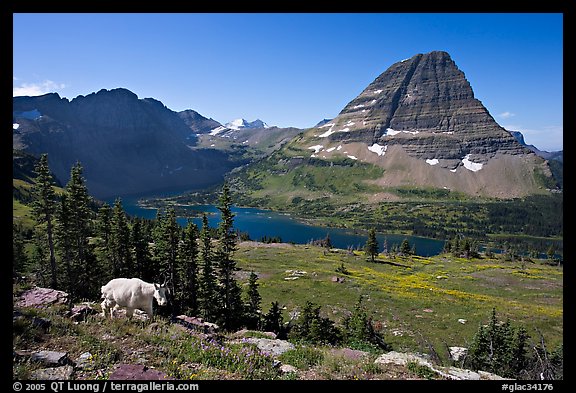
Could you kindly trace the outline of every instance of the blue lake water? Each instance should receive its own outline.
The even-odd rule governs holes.
[[[367,241],[367,232],[347,229],[322,227],[311,225],[298,221],[287,214],[252,208],[233,207],[235,229],[248,233],[253,240],[259,240],[265,236],[272,237],[279,236],[283,242],[301,244],[305,244],[315,239],[323,239],[329,234],[333,247],[346,249],[350,246],[361,249]],[[426,238],[394,234],[378,234],[377,237],[382,251],[385,239],[389,249],[395,244],[399,246],[403,239],[408,239],[411,246],[415,244],[416,254],[422,256],[438,255],[442,250],[444,245],[444,241]],[[146,209],[137,205],[137,198],[123,198],[122,203],[126,212],[131,215],[151,219],[156,217],[157,209]],[[217,227],[220,221],[220,213],[215,205],[194,205],[188,209],[209,213],[208,219],[210,227]],[[177,218],[178,223],[183,226],[187,225],[188,218]],[[201,228],[201,218],[190,219]],[[109,205],[115,202],[108,200]]]

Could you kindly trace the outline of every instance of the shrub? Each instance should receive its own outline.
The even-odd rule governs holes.
[[[372,317],[370,317],[362,303],[362,297],[361,295],[351,315],[344,320],[344,335],[349,346],[363,350],[370,346],[380,349],[391,350],[390,346],[386,343],[381,335],[376,331],[372,322]]]
[[[292,329],[289,335],[289,338],[305,342],[336,345],[342,341],[342,334],[330,319],[320,316],[320,307],[309,301],[307,301],[299,317],[296,325]]]

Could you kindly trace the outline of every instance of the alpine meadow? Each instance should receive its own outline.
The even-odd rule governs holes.
[[[14,14],[13,157],[12,380],[479,380],[538,380],[542,389],[563,378],[563,150],[547,151],[530,143],[546,129],[553,144],[553,126],[522,126],[537,117],[513,90],[498,86],[507,77],[511,85],[531,71],[530,60],[515,63],[515,71],[493,59],[476,29],[511,40],[531,59],[525,43],[531,39],[505,26],[505,19],[523,31],[523,17],[535,21],[551,49],[558,39],[547,22],[558,14],[458,14],[398,14],[77,14],[79,20],[108,23],[118,42],[87,27],[86,46],[106,57],[120,53],[126,40],[119,31],[141,31],[142,37],[127,32],[142,63],[100,64],[100,70],[71,60],[86,76],[81,78],[67,66],[60,82],[26,83],[30,59],[19,48],[35,36],[43,46],[56,41],[55,55],[82,46],[77,55],[97,61],[74,37],[55,39],[49,27],[44,38],[20,26],[73,25],[74,19],[62,14]],[[395,44],[367,33],[382,32],[407,26]],[[145,26],[156,21],[165,46],[159,47]],[[38,74],[56,73],[51,60],[34,66]],[[316,119],[308,128],[299,124],[310,111]],[[70,99],[63,95],[82,86],[87,91]],[[295,122],[274,126],[287,111]],[[556,109],[541,105],[537,114],[543,118]],[[327,21],[346,26],[350,38]],[[528,101],[531,92],[526,81],[522,93]],[[140,98],[142,91],[164,98]],[[158,87],[160,68],[167,85]],[[541,91],[554,99],[561,91]],[[338,114],[325,113],[328,102]],[[240,53],[232,43],[245,45]]]

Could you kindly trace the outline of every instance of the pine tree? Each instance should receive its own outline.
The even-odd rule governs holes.
[[[176,275],[178,260],[177,260],[181,229],[176,220],[175,212],[173,207],[169,207],[165,215],[161,216],[154,231],[155,249],[154,254],[157,265],[164,274],[167,275],[169,292],[174,301],[179,296],[176,291],[179,286],[178,278]],[[178,312],[179,308],[179,304],[172,302],[173,312]]]
[[[54,243],[53,228],[54,223],[53,219],[56,209],[56,196],[53,188],[54,182],[48,166],[48,158],[47,154],[42,154],[39,161],[34,168],[37,174],[32,192],[35,196],[35,201],[32,206],[36,221],[45,231],[45,235],[47,242],[49,252],[50,272],[50,286],[57,289],[57,268]]]
[[[403,239],[403,240],[400,246],[400,253],[404,256],[406,256],[411,254],[411,248],[409,243],[407,239]]]
[[[219,275],[220,293],[222,300],[222,305],[220,323],[225,330],[232,331],[241,326],[243,311],[243,306],[241,296],[241,289],[234,276],[234,272],[238,270],[236,263],[233,258],[233,254],[236,249],[236,237],[233,225],[234,214],[231,209],[232,204],[228,186],[224,184],[219,200],[219,204],[218,208],[221,213],[221,220],[218,229],[219,239],[216,251],[216,260],[218,261]]]
[[[154,272],[151,259],[151,255],[148,244],[148,240],[145,235],[142,220],[139,218],[135,218],[131,229],[130,240],[134,255],[135,269],[135,275],[145,281],[149,282],[154,280]]]
[[[96,226],[98,235],[101,237],[104,243],[104,246],[107,250],[109,241],[112,225],[112,210],[110,206],[105,202],[98,211],[98,216]]]
[[[70,292],[74,284],[74,277],[75,273],[73,270],[73,249],[75,242],[73,231],[69,199],[68,194],[63,194],[60,199],[57,212],[56,231],[55,235],[58,252],[64,269],[63,280],[63,288]]]
[[[118,197],[115,201],[111,219],[111,229],[109,239],[109,246],[111,253],[111,257],[113,276],[116,278],[120,277],[131,278],[134,274],[132,263],[132,255],[130,247],[130,232],[125,212],[122,205],[121,199]]]
[[[251,272],[249,278],[247,293],[247,301],[245,307],[245,324],[248,329],[258,329],[261,323],[260,319],[261,311],[260,302],[261,304],[261,297],[258,290],[259,285],[257,281],[259,277],[253,272]]]
[[[208,224],[207,214],[203,214],[202,221],[202,227],[200,235],[200,243],[201,249],[200,251],[202,263],[202,274],[200,280],[200,297],[199,302],[201,314],[203,318],[210,322],[216,322],[218,318],[220,309],[220,298],[218,292],[218,288],[217,277],[214,269],[213,262],[214,257],[212,247],[212,243],[211,230]]]
[[[372,262],[374,262],[375,258],[378,255],[379,251],[379,247],[376,236],[376,232],[374,228],[370,228],[368,236],[368,239],[365,246],[365,252],[369,255]]]
[[[276,333],[279,337],[283,330],[283,319],[282,312],[280,308],[279,303],[276,301],[271,303],[271,306],[268,312],[264,315],[263,328],[264,331],[268,331]]]
[[[182,311],[191,315],[197,315],[198,311],[199,274],[198,261],[199,254],[198,245],[198,228],[190,219],[184,231],[184,238],[179,250],[179,270],[178,268],[179,281],[181,284],[179,301],[182,307]]]
[[[93,213],[90,209],[90,197],[82,175],[83,169],[79,162],[72,167],[70,179],[66,187],[68,197],[62,207],[63,231],[64,243],[70,244],[70,270],[68,274],[68,291],[71,295],[72,299],[91,298],[97,297],[102,284],[101,279],[102,271],[94,254],[93,247],[88,241],[91,234],[91,222]]]

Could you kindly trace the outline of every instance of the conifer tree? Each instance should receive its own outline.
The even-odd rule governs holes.
[[[247,293],[247,301],[245,307],[245,324],[248,329],[258,329],[261,323],[260,319],[261,311],[260,302],[261,304],[261,297],[258,290],[259,285],[257,281],[259,277],[253,272],[251,272],[249,278]]]
[[[154,231],[155,249],[154,253],[157,265],[160,269],[167,276],[169,293],[172,297],[177,298],[176,288],[179,288],[178,278],[176,275],[178,260],[177,260],[181,229],[176,220],[175,212],[173,207],[169,207],[165,215],[161,216]],[[172,303],[173,313],[179,309],[179,304]],[[157,277],[161,279],[164,277]]]
[[[218,318],[220,309],[220,297],[218,291],[218,286],[216,273],[214,267],[214,254],[212,248],[212,242],[211,231],[206,214],[203,214],[202,221],[202,227],[200,235],[200,250],[202,265],[202,274],[200,280],[200,300],[199,298],[200,311],[203,318],[210,322],[216,322]]]
[[[243,307],[241,296],[241,289],[234,276],[234,272],[238,270],[236,263],[233,258],[233,254],[236,249],[236,235],[233,226],[234,215],[231,210],[232,205],[228,185],[224,184],[219,200],[219,204],[218,208],[221,213],[221,220],[218,229],[219,239],[216,251],[216,260],[218,261],[219,275],[220,293],[222,300],[222,305],[220,322],[225,330],[231,331],[239,327],[242,321]]]
[[[376,232],[374,228],[370,228],[368,236],[368,239],[365,246],[365,252],[369,255],[372,262],[374,262],[376,256],[378,255],[379,251],[379,247],[376,236]]]
[[[184,231],[184,238],[179,250],[179,266],[178,273],[181,286],[179,299],[183,312],[193,315],[197,315],[198,311],[199,274],[198,261],[199,255],[198,242],[198,228],[190,219]]]
[[[50,286],[57,289],[57,268],[55,252],[53,231],[54,223],[54,215],[57,207],[55,193],[53,188],[54,182],[48,166],[48,158],[47,154],[42,154],[35,168],[37,175],[32,191],[35,196],[35,201],[32,206],[36,222],[40,225],[45,236],[48,247],[49,254],[50,276]]]
[[[92,298],[97,297],[101,284],[101,270],[98,262],[94,254],[93,247],[88,241],[91,234],[91,221],[94,213],[90,210],[90,197],[82,175],[83,169],[79,161],[71,168],[71,176],[66,188],[68,194],[60,215],[64,238],[62,242],[71,245],[68,256],[70,260],[70,269],[68,273],[68,291],[73,299]]]
[[[400,246],[400,253],[405,256],[410,255],[411,253],[411,248],[409,243],[407,239],[403,239],[403,240]]]
[[[101,237],[104,243],[104,246],[107,250],[112,226],[112,210],[110,206],[105,202],[98,211],[98,216],[96,226],[98,235]]]
[[[115,201],[111,221],[111,228],[109,240],[111,253],[111,259],[113,271],[113,276],[116,278],[121,277],[130,278],[133,276],[132,255],[130,247],[130,233],[125,212],[122,205],[121,199],[117,198]]]
[[[264,316],[263,326],[263,330],[273,332],[279,335],[283,332],[283,319],[282,312],[279,305],[279,301],[271,302],[271,306],[269,310]]]
[[[154,281],[154,273],[153,268],[151,265],[151,255],[148,244],[148,240],[144,232],[142,221],[140,218],[135,218],[131,229],[130,240],[134,255],[135,269],[135,276],[147,282]]]

